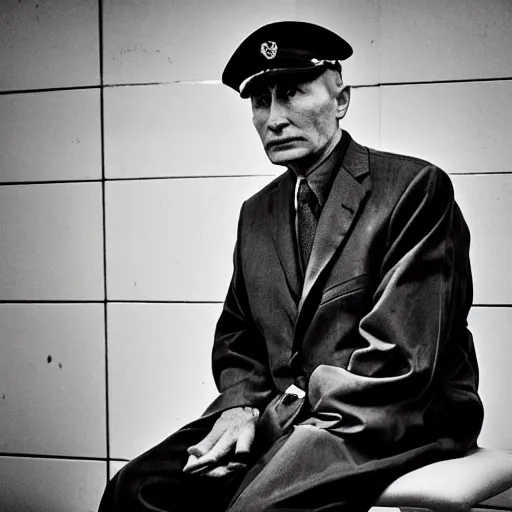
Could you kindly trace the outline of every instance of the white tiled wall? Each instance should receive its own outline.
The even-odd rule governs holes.
[[[512,252],[512,173],[486,175],[480,174],[452,176],[456,196],[470,228],[472,237],[470,250],[472,264],[474,288],[474,304],[487,305],[510,305],[512,301],[512,274],[510,270],[510,260],[509,256]]]
[[[260,0],[256,3],[252,0],[160,0],[140,1],[104,0],[104,53],[105,65],[104,76],[106,83],[135,83],[207,80],[219,80],[223,68],[233,50],[250,31],[263,24],[288,18],[295,18],[295,0]]]
[[[512,148],[510,141],[512,130],[512,83],[508,81],[491,81],[493,82],[449,83],[422,85],[389,86],[381,88],[381,134],[382,146],[390,151],[411,154],[427,159],[452,173],[470,173],[507,172],[511,170]]]
[[[236,237],[238,215],[242,201],[267,184],[274,177],[246,177],[242,178],[220,178],[125,181],[107,183],[106,207],[107,221],[107,269],[108,299],[116,300],[223,301],[231,275],[233,249]]]
[[[257,174],[276,174],[277,169],[269,163],[263,149],[258,144],[258,136],[250,121],[251,113],[250,105],[222,85],[186,84],[179,83],[171,85],[117,88],[108,89],[105,94],[105,134],[107,143],[105,148],[107,176],[112,178],[133,177],[234,175]],[[228,163],[224,156],[229,150],[230,156]]]
[[[69,184],[13,185],[0,186],[0,300],[101,300],[103,296],[103,249],[101,183],[76,183]]]
[[[512,76],[512,33],[510,29],[512,22],[512,7],[509,0],[438,0],[434,1],[412,0],[386,0],[381,2],[381,40],[380,53],[381,81],[387,83],[441,80],[464,80],[480,78],[486,79]]]
[[[105,407],[103,403],[105,399],[104,312],[102,304],[35,304],[0,304],[0,319],[2,342],[2,356],[0,360],[0,452],[87,457],[106,457]]]
[[[221,304],[114,304],[109,305],[108,318],[109,338],[111,439],[111,455],[115,458],[132,458],[199,416],[216,395],[216,390],[210,370],[210,352],[207,348],[211,343],[216,322],[221,310]]]
[[[2,510],[8,512],[94,512],[97,508],[106,480],[106,462],[102,461],[78,460],[63,460],[47,458],[23,458],[6,456],[0,458],[1,500]]]
[[[89,86],[98,84],[100,75],[98,63],[99,47],[99,12],[97,0],[5,0],[0,3],[0,90],[33,90],[31,89]]]
[[[498,307],[488,308],[478,307],[472,309],[469,320],[470,326],[474,336],[477,353],[479,359],[481,380],[480,393],[486,407],[486,418],[480,439],[480,443],[485,446],[510,449],[512,445],[512,417],[508,409],[508,392],[510,385],[509,363],[512,359],[512,346],[510,342],[510,334],[512,327],[512,315],[509,307]]]
[[[481,365],[481,392],[488,410],[481,440],[484,445],[511,448],[512,414],[505,408],[512,319],[512,281],[509,270],[512,234],[512,122],[512,4],[507,0],[383,0],[242,0],[4,0],[0,10],[0,511],[95,511],[106,480],[129,460],[199,414],[216,393],[208,367],[213,331],[229,279],[238,212],[242,201],[282,171],[268,163],[252,126],[249,104],[218,83],[225,62],[244,36],[265,22],[286,19],[313,21],[346,35],[356,53],[344,66],[345,81],[353,86],[351,105],[343,126],[360,142],[377,148],[411,154],[430,160],[451,173],[459,202],[471,229],[475,295],[470,321]]]
[[[2,145],[0,156],[0,181],[7,182],[101,179],[100,94],[98,90],[69,90],[40,93],[29,93],[0,96],[0,138]]]

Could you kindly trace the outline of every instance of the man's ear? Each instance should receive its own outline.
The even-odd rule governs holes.
[[[342,86],[336,97],[337,103],[337,114],[336,116],[339,121],[344,118],[347,112],[350,102],[351,90],[349,85],[342,85]]]

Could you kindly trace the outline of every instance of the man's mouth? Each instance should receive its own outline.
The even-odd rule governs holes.
[[[297,137],[292,137],[294,138],[290,138],[276,139],[272,140],[267,143],[266,146],[267,149],[271,149],[272,147],[284,145],[292,143],[301,140]]]

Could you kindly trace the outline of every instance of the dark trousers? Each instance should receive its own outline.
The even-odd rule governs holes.
[[[417,450],[375,460],[358,459],[342,440],[336,439],[328,432],[308,426],[298,426],[284,434],[270,447],[258,453],[257,442],[253,460],[246,469],[227,477],[218,478],[186,475],[182,471],[188,457],[186,449],[204,438],[211,429],[213,420],[203,419],[183,428],[156,446],[127,464],[108,484],[100,505],[99,512],[113,512],[228,511],[232,512],[309,511],[363,512],[369,510],[382,490],[401,473],[438,458],[440,446],[435,443]]]
[[[214,512],[225,511],[243,476],[241,472],[228,477],[217,479],[183,474],[182,470],[188,458],[187,448],[197,443],[207,435],[214,422],[205,420],[196,422],[180,430],[153,448],[130,462],[118,472],[108,484],[99,507],[99,512],[121,512],[206,510]]]

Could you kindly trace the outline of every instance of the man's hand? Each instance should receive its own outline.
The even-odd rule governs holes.
[[[248,456],[254,439],[256,422],[259,416],[259,410],[249,407],[236,407],[223,412],[216,422],[208,435],[197,444],[188,448],[189,458],[183,470],[186,474],[202,475],[214,477],[221,477],[245,466],[244,458]]]

